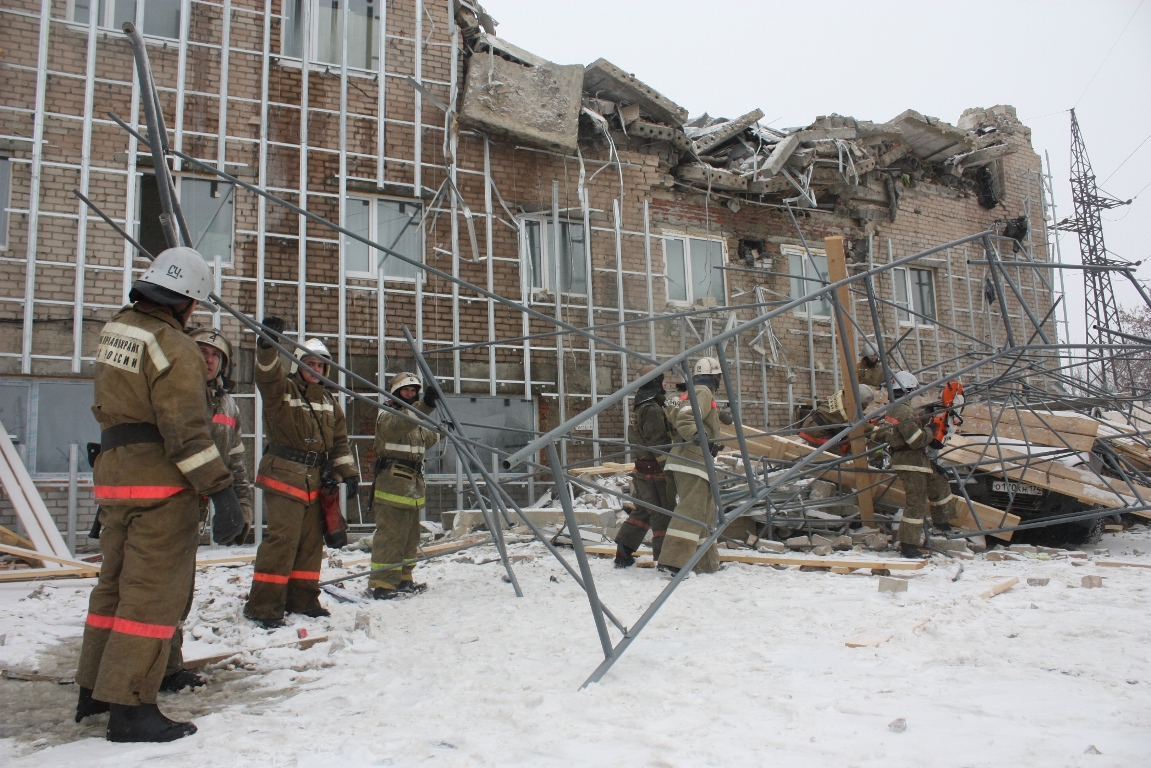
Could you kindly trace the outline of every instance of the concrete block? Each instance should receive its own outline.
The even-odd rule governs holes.
[[[695,151],[699,154],[705,153],[734,137],[764,117],[762,109],[756,109],[734,120],[711,127],[708,132],[693,141]]]
[[[878,589],[879,592],[890,592],[895,593],[902,592],[906,592],[908,588],[908,581],[904,579],[894,578],[887,576],[882,576],[879,578]]]
[[[838,488],[834,483],[823,480],[815,480],[811,482],[808,499],[813,500],[819,500],[831,498],[840,494]]]
[[[795,150],[799,147],[800,139],[795,135],[791,135],[784,139],[775,146],[760,172],[761,176],[772,177],[779,173],[779,172]]]
[[[756,544],[756,550],[760,552],[781,554],[788,551],[788,547],[783,543],[764,539],[760,539]]]
[[[851,536],[847,535],[841,535],[833,540],[831,546],[837,550],[847,550],[852,548],[854,544]]]
[[[609,99],[618,103],[625,102],[638,105],[642,113],[658,121],[677,127],[681,126],[688,118],[688,111],[657,91],[605,59],[599,58],[583,70],[582,86],[584,91],[593,98]]]
[[[675,171],[675,175],[682,180],[707,185],[716,190],[739,191],[748,191],[748,179],[730,171],[713,167],[704,163],[693,163],[678,166]]]
[[[785,541],[786,546],[791,549],[799,549],[806,548],[812,545],[811,540],[805,536],[799,536],[795,537],[789,538]]]
[[[1023,554],[1033,554],[1038,552],[1038,549],[1034,545],[1020,544],[1012,544],[1007,548],[1011,551]]]
[[[1028,586],[1037,587],[1047,586],[1050,581],[1050,578],[1028,577],[1027,582]]]
[[[824,544],[814,547],[811,551],[812,555],[820,556],[824,556],[829,555],[835,550],[829,545]]]
[[[747,191],[752,194],[770,194],[782,192],[793,188],[789,181],[784,176],[780,175],[764,180],[749,182]]]
[[[986,537],[982,535],[967,537],[967,543],[970,550],[976,553],[986,552],[987,548]]]
[[[887,549],[890,539],[888,535],[880,533],[875,534],[868,534],[864,540],[864,545],[868,548],[874,550],[882,550]]]
[[[1083,588],[1101,588],[1103,585],[1103,580],[1101,576],[1093,575],[1086,575],[1082,577],[1081,584]]]
[[[583,68],[579,65],[559,65],[544,61],[535,66],[527,66],[496,56],[477,54],[470,61],[459,115],[461,123],[528,144],[572,154],[577,146],[580,109],[582,105]]]
[[[939,538],[931,538],[931,546],[936,549],[946,552],[964,552],[968,551],[967,543],[961,539],[955,539],[955,540]]]
[[[825,546],[823,545],[832,546],[833,540],[818,534],[811,535],[811,542],[812,546]]]
[[[1088,558],[1088,554],[1084,552],[1080,551],[1071,550],[1064,553],[1067,557],[1073,560],[1085,560]]]

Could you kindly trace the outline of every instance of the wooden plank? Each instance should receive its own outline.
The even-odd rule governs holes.
[[[71,555],[31,477],[11,442],[6,429],[0,423],[0,452],[6,460],[9,468],[29,505],[36,522],[21,520],[27,530],[32,534],[34,525],[38,525],[47,543],[47,548],[37,545],[37,551],[53,554],[59,557],[67,557]],[[14,492],[6,479],[4,484],[9,493]]]
[[[804,566],[827,568],[873,569],[878,568],[893,570],[920,570],[926,565],[926,560],[846,558],[803,555],[772,555],[741,550],[731,550],[719,549],[719,558],[721,562],[738,562],[746,564]],[[615,545],[585,545],[585,552],[602,556],[614,556],[616,552]],[[635,556],[650,555],[650,549],[638,550]]]
[[[890,640],[893,635],[892,633],[887,633],[883,634],[870,636],[862,635],[844,642],[846,646],[852,648],[873,647],[877,647]]]
[[[37,518],[5,457],[0,454],[0,480],[18,518],[35,546],[31,547],[38,553],[42,551],[51,554],[55,553]],[[57,568],[59,564],[51,564],[48,569]],[[0,424],[0,432],[4,431],[2,424]]]
[[[237,649],[224,653],[192,660],[185,660],[184,669],[196,669],[221,662],[244,653],[253,653],[270,649],[287,648],[297,648],[301,650],[305,650],[317,644],[328,640],[328,636],[324,635],[317,636],[256,648],[249,648]]]
[[[243,564],[254,562],[257,555],[253,553],[222,558],[212,558],[198,559],[196,562],[196,567],[202,567],[222,565]]]
[[[836,333],[839,346],[837,357],[841,372],[841,379],[844,383],[844,408],[849,415],[857,412],[853,387],[858,385],[855,365],[856,357],[854,341],[854,334],[851,330],[854,326],[854,302],[847,284],[836,289],[837,304],[845,316],[840,327],[848,329],[848,334]],[[829,281],[834,283],[848,278],[843,238],[838,236],[824,238]],[[850,432],[851,453],[860,456],[849,463],[860,470],[868,468],[867,459],[861,455],[867,450],[863,425]],[[862,521],[869,522],[874,521],[873,489],[865,488],[856,495]]]
[[[33,542],[28,539],[17,534],[13,531],[3,526],[0,526],[0,543],[8,544],[10,545],[34,550],[35,546]]]
[[[1059,415],[1048,412],[1033,412],[1025,408],[1016,409],[1012,407],[1000,405],[972,404],[964,407],[962,413],[964,419],[970,418],[995,423],[999,425],[1009,424],[1022,427],[1090,437],[1095,438],[1098,434],[1100,422],[1092,417],[1076,415]]]
[[[1121,562],[1106,560],[1096,560],[1095,563],[1097,566],[1110,567],[1127,567],[1151,569],[1151,564],[1144,563]]]
[[[585,467],[578,467],[567,470],[570,475],[577,476],[592,476],[623,473],[630,473],[634,468],[634,463],[626,463],[604,462],[600,465]]]
[[[39,560],[70,566],[74,568],[87,569],[94,567],[99,571],[99,566],[68,558],[61,558],[52,556],[23,548],[10,546],[5,544],[0,544],[0,552],[19,556],[23,558]]]
[[[87,578],[99,575],[99,569],[78,569],[62,568],[58,566],[53,568],[25,569],[10,571],[0,571],[0,582],[12,582],[64,578]]]
[[[1003,593],[1020,582],[1018,577],[1013,577],[994,586],[980,594],[980,598],[988,599]]]

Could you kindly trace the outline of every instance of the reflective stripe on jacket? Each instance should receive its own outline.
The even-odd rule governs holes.
[[[665,470],[696,475],[705,479],[709,479],[702,452],[697,440],[697,427],[689,395],[685,392],[679,399],[672,423],[675,440]],[[714,392],[705,385],[696,385],[695,394],[701,411],[706,438],[711,441],[720,437],[721,424]]]
[[[413,463],[423,461],[427,449],[435,445],[440,439],[439,433],[409,421],[402,417],[398,409],[387,407],[380,410],[377,418],[374,448],[378,458]],[[425,505],[425,483],[423,471],[401,463],[395,463],[378,471],[374,483],[373,503],[403,507],[421,507]],[[435,410],[425,405],[422,400],[417,400],[412,406],[423,414],[430,414]]]

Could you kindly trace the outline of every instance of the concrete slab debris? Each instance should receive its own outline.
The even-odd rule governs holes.
[[[601,58],[584,68],[582,84],[583,90],[593,97],[638,105],[642,113],[657,121],[676,127],[682,126],[688,118],[688,111],[637,78],[621,69],[605,59]]]

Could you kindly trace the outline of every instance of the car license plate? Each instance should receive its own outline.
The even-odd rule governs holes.
[[[992,486],[992,491],[996,492],[1007,493],[1018,495],[1035,495],[1039,496],[1043,495],[1043,491],[1040,487],[1030,484],[1018,482],[998,481],[993,481]]]

